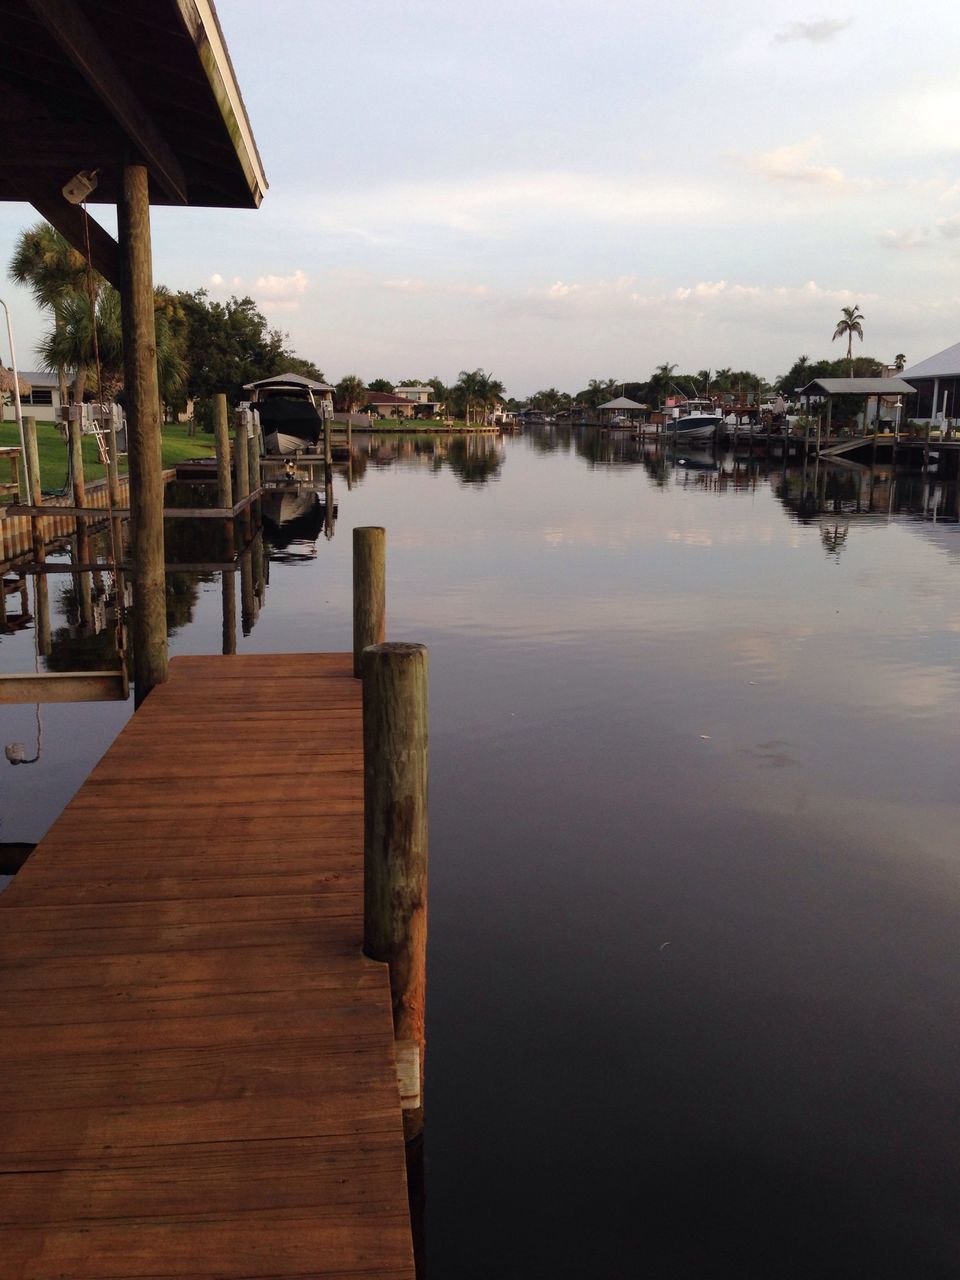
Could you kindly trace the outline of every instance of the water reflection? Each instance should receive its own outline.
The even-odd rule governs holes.
[[[390,634],[431,645],[431,973],[427,1160],[427,1260],[433,1277],[701,1277],[952,1280],[958,1269],[955,1112],[960,1013],[956,983],[956,716],[960,705],[957,488],[945,457],[939,470],[863,469],[728,453],[693,452],[546,423],[504,443],[493,436],[456,451],[454,439],[354,438],[353,489],[341,464],[330,481],[346,524],[388,527]],[[184,575],[184,611],[172,652],[347,650],[350,636],[350,537],[319,539],[295,565],[252,541],[228,570]],[[0,776],[3,839],[35,839],[107,742],[124,708],[44,708],[43,759]],[[50,592],[54,635],[84,623],[71,578]],[[9,670],[33,667],[34,639],[29,616],[0,643]],[[34,749],[32,708],[6,708],[3,741]],[[8,614],[32,615],[34,603],[9,574]],[[464,502],[465,475],[479,458],[485,479]]]

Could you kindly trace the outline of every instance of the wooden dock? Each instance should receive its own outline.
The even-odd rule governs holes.
[[[4,1280],[331,1277],[412,1280],[414,1270],[387,967],[362,957],[362,746],[360,692],[349,654],[174,658],[169,683],[156,687],[0,899],[0,1071],[5,1096],[0,1118],[0,1255]]]

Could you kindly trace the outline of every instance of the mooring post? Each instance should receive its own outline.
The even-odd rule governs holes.
[[[133,620],[132,633],[136,703],[138,707],[154,686],[167,680],[168,670],[161,435],[149,206],[148,171],[143,164],[123,164],[117,209],[121,267],[122,322],[128,442],[129,495],[132,552]]]
[[[332,418],[325,410],[323,419],[324,437],[324,460],[325,466],[329,469],[332,465]]]
[[[248,433],[247,445],[248,451],[248,468],[249,492],[254,492],[261,487],[261,471],[259,442],[257,433],[255,428]]]
[[[234,451],[234,460],[236,476],[236,483],[235,502],[239,503],[250,494],[249,454],[246,423],[239,421],[235,428]]]
[[[85,506],[85,489],[84,470],[82,452],[82,424],[78,417],[71,417],[67,422],[68,435],[69,463],[73,497],[75,506]]]
[[[213,399],[213,418],[215,450],[217,465],[218,505],[222,508],[233,508],[233,496],[227,402],[225,393],[217,393]]]
[[[36,507],[42,506],[42,491],[37,440],[36,421],[35,416],[26,416],[22,418],[27,472],[26,480],[29,505]],[[34,559],[42,562],[45,558],[42,518],[34,513],[29,519],[29,526],[31,531]]]
[[[116,422],[111,414],[108,430],[108,489],[110,505],[114,507],[121,505],[120,494],[119,455],[119,443]]]
[[[427,713],[427,648],[421,644],[386,643],[368,647],[363,654],[364,827],[364,954],[388,965],[405,1140],[414,1139],[423,1129],[427,907],[428,718]]]
[[[353,529],[353,634],[354,676],[358,678],[362,676],[362,652],[368,646],[382,644],[385,638],[385,529],[381,527],[358,527]]]

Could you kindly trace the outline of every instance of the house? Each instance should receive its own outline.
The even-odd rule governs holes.
[[[383,418],[413,418],[416,408],[416,402],[404,396],[385,392],[367,392],[365,407],[374,414]]]
[[[904,370],[899,376],[909,381],[916,389],[916,395],[905,398],[904,417],[915,421],[952,423],[960,418],[960,342]]]
[[[19,370],[20,377],[32,387],[29,395],[20,394],[21,403],[23,414],[47,421],[56,421],[60,405],[59,383],[57,374],[43,371],[29,371]],[[12,394],[3,398],[10,403],[4,403],[0,411],[3,421],[15,421],[16,417]]]
[[[427,418],[441,415],[444,408],[444,403],[435,400],[433,387],[418,385],[404,385],[395,387],[395,395],[414,401],[417,407],[417,416]]]

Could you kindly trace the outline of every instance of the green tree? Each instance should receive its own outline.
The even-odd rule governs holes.
[[[100,382],[98,393],[103,399],[115,399],[121,392],[124,378],[121,303],[118,291],[109,285],[103,285],[97,298],[95,326],[88,297],[77,293],[62,302],[60,321],[38,343],[38,353],[45,368],[52,371],[64,367],[76,368],[78,385],[95,377],[99,366]],[[160,399],[165,402],[176,397],[182,387],[186,370],[180,345],[175,335],[167,310],[169,295],[161,291],[155,299],[156,353]]]
[[[268,328],[267,321],[250,297],[232,297],[225,302],[210,302],[205,289],[193,293],[183,292],[178,295],[186,320],[188,336],[188,365],[185,389],[189,398],[205,402],[218,392],[225,392],[229,401],[235,402],[243,398],[243,385],[285,371],[294,355],[286,346],[286,335],[279,330]]]
[[[863,333],[862,322],[864,317],[856,304],[852,307],[842,307],[842,318],[837,323],[832,340],[846,336],[848,343],[847,357],[850,367],[850,377],[854,377],[853,370],[852,341],[855,334],[863,341]]]
[[[64,307],[76,297],[86,297],[89,311],[89,285],[95,298],[104,284],[103,278],[87,266],[86,259],[62,235],[46,222],[39,222],[21,232],[16,243],[8,271],[12,280],[29,287],[38,306],[52,313],[55,332],[64,324]],[[50,368],[58,376],[61,403],[67,403],[66,365]],[[79,371],[74,390],[75,401],[83,400],[83,376]]]
[[[336,384],[335,393],[335,399],[340,412],[352,413],[364,403],[366,389],[362,380],[356,375],[346,375]]]
[[[386,379],[380,378],[375,378],[367,384],[367,390],[377,392],[392,394],[394,390],[394,384]]]

